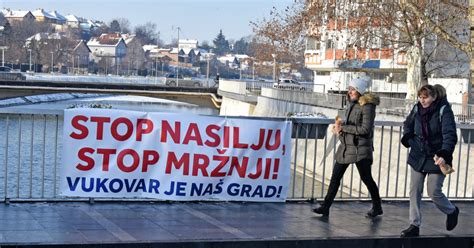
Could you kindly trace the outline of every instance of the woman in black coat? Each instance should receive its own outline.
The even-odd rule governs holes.
[[[419,100],[410,113],[404,123],[403,136],[401,141],[404,147],[411,147],[407,162],[411,167],[410,198],[410,207],[409,214],[410,226],[401,232],[401,237],[410,237],[419,236],[419,228],[421,224],[421,215],[420,206],[425,178],[427,177],[427,190],[428,194],[437,207],[447,216],[446,225],[446,230],[452,230],[457,224],[459,209],[450,202],[442,192],[442,188],[445,177],[440,170],[440,166],[452,165],[452,156],[457,142],[456,125],[453,112],[447,100],[444,87],[437,85],[433,86],[429,85],[424,85],[418,91],[418,96]]]
[[[329,215],[329,209],[337,193],[342,178],[349,164],[355,163],[362,180],[367,187],[372,198],[372,208],[366,215],[370,217],[375,217],[383,213],[378,188],[371,174],[371,167],[373,160],[373,134],[374,128],[375,110],[380,101],[378,96],[370,93],[366,93],[368,86],[368,80],[357,78],[350,82],[348,92],[348,97],[349,103],[345,115],[345,123],[340,123],[336,122],[334,130],[339,137],[340,142],[336,154],[335,163],[327,193],[321,206],[313,209],[313,212],[325,216]]]

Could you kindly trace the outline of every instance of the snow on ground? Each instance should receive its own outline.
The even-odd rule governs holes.
[[[313,113],[301,112],[297,112],[295,113],[289,113],[288,117],[299,118],[317,118],[326,119],[329,118],[325,115],[321,113]]]
[[[154,103],[169,104],[190,105],[194,105],[192,104],[186,103],[170,100],[158,98],[149,97],[143,96],[121,95],[101,95],[103,96],[94,97],[93,100],[96,101],[113,101],[118,102],[118,101],[122,102],[139,103]],[[89,101],[92,99],[82,99],[79,101]]]

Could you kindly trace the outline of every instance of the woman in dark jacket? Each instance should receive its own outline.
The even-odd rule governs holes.
[[[335,124],[334,132],[339,135],[340,142],[336,154],[335,162],[327,194],[323,202],[320,207],[313,209],[313,212],[325,216],[329,215],[329,209],[337,193],[342,178],[350,163],[355,163],[362,180],[367,187],[372,198],[372,209],[366,214],[370,217],[374,217],[383,214],[378,188],[371,174],[371,167],[373,160],[373,137],[375,113],[376,106],[380,101],[378,96],[369,93],[365,94],[368,86],[368,80],[356,78],[349,83],[348,96],[349,103],[345,115],[345,122],[340,124]]]
[[[427,182],[427,190],[428,194],[437,207],[447,216],[446,225],[447,230],[452,230],[457,224],[459,209],[450,202],[442,192],[442,188],[445,177],[441,172],[440,167],[446,164],[452,165],[452,156],[457,142],[456,127],[453,112],[447,100],[444,87],[437,85],[433,86],[429,85],[424,85],[418,91],[418,96],[419,100],[410,113],[404,123],[403,137],[401,141],[404,147],[411,147],[407,162],[411,167],[410,200],[410,207],[409,214],[410,226],[401,232],[401,237],[410,237],[419,236],[419,228],[421,224],[421,216],[420,205],[422,196],[425,177],[428,177]]]

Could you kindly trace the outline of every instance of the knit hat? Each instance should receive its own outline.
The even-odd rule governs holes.
[[[348,86],[353,88],[362,95],[367,91],[369,84],[369,79],[365,78],[354,78],[356,79],[352,79]]]

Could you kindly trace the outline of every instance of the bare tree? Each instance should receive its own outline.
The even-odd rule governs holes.
[[[275,54],[278,62],[290,63],[293,69],[300,69],[304,64],[304,51],[305,33],[307,29],[306,23],[310,20],[305,14],[306,9],[304,0],[298,0],[291,6],[289,6],[282,11],[280,11],[274,7],[270,13],[270,18],[250,23],[256,35],[249,44],[249,53],[259,61],[273,61],[272,54]]]
[[[143,45],[139,39],[135,38],[132,39],[134,40],[127,44],[127,53],[124,59],[124,64],[126,65],[127,71],[127,75],[130,75],[130,71],[132,71],[135,75],[139,69],[142,69],[145,63],[145,53],[143,50]]]
[[[123,33],[130,33],[131,31],[131,26],[130,21],[126,18],[118,18],[114,19],[119,23],[121,29],[120,32]]]
[[[273,12],[271,19],[253,25],[257,34],[266,38],[271,41],[273,45],[288,49],[301,46],[302,37],[312,37],[318,40],[324,40],[329,38],[334,42],[344,43],[345,50],[351,49],[356,50],[388,48],[393,54],[407,54],[407,83],[408,91],[407,98],[412,99],[416,97],[416,89],[420,86],[427,83],[427,78],[432,75],[468,77],[469,70],[468,63],[471,50],[468,17],[468,1],[428,0],[415,1],[411,0],[381,1],[363,0],[354,1],[350,0],[332,1],[316,0],[298,0],[297,3],[283,13]],[[333,32],[338,30],[342,32]]]
[[[138,39],[140,39],[143,44],[156,44],[159,40],[159,34],[157,31],[157,26],[156,24],[151,22],[147,22],[147,23],[143,25],[139,25],[135,27],[135,34]]]
[[[11,24],[11,29],[9,33],[5,37],[5,45],[9,47],[7,52],[5,54],[5,60],[16,64],[23,63],[27,63],[28,59],[28,47],[25,46],[25,40],[30,37],[38,33],[42,33],[47,32],[53,30],[50,24],[41,23],[33,21],[27,20],[23,20],[25,21],[13,22]]]

